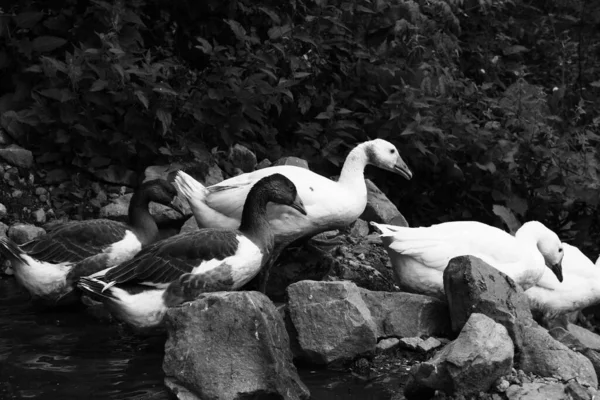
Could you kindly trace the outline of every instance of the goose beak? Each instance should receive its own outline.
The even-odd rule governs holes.
[[[302,201],[298,195],[296,195],[294,202],[289,206],[295,209],[299,212],[303,214],[303,215],[307,215],[307,213],[305,209]]]
[[[178,196],[175,196],[169,205],[171,208],[178,212],[182,215],[185,215],[184,206],[182,200],[180,200]]]
[[[559,281],[559,282],[563,282],[562,265],[562,264],[560,261],[559,263],[548,265],[547,263],[547,265],[556,276]]]
[[[392,170],[392,172],[393,172],[400,175],[406,179],[409,180],[411,179],[413,175],[411,171],[405,162],[400,158],[399,157]]]

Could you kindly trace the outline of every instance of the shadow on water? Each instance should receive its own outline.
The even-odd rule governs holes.
[[[89,399],[124,400],[170,400],[174,398],[163,387],[162,363],[165,337],[161,336],[145,337],[134,336],[120,326],[102,322],[82,311],[70,310],[36,312],[28,300],[28,294],[19,288],[13,278],[0,278],[0,399],[73,400]],[[311,391],[313,400],[337,399],[342,400],[388,400],[400,398],[390,388],[399,388],[399,382],[389,377],[366,381],[347,373],[300,368],[300,375]]]

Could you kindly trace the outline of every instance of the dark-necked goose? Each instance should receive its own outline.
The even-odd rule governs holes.
[[[143,183],[132,196],[129,207],[129,224],[106,219],[100,219],[72,222],[59,226],[48,233],[19,246],[6,237],[0,238],[0,253],[10,260],[15,277],[21,286],[27,289],[34,300],[41,300],[47,305],[55,305],[60,299],[63,304],[74,300],[78,297],[66,296],[72,292],[79,277],[88,275],[129,260],[145,246],[157,240],[159,231],[155,221],[149,211],[149,203],[153,201],[170,207],[183,214],[175,188],[165,180],[159,179]]]
[[[325,231],[342,228],[353,222],[364,212],[367,202],[367,189],[364,177],[365,167],[370,164],[398,174],[406,179],[411,179],[412,173],[393,144],[383,139],[375,139],[357,145],[348,155],[345,161],[338,180],[334,181],[307,169],[294,166],[274,166],[239,175],[212,186],[205,187],[183,171],[177,173],[174,182],[178,190],[188,201],[199,227],[225,228],[236,229],[240,224],[243,205],[251,186],[263,177],[276,173],[284,175],[294,183],[305,205],[307,213],[303,215],[281,205],[273,205],[268,207],[267,217],[273,229],[275,236],[276,249],[271,262],[275,261],[278,252],[290,243],[302,237],[310,237]],[[261,284],[263,292],[266,284],[266,279]],[[265,267],[266,274],[269,267]]]
[[[292,207],[303,215],[306,211],[293,183],[282,174],[273,174],[258,181],[251,189],[246,200],[239,229],[224,229],[208,228],[182,234],[157,242],[143,250],[133,259],[116,267],[80,279],[78,287],[101,300],[114,315],[136,328],[151,328],[160,325],[167,308],[195,298],[199,293],[213,291],[238,289],[255,276],[271,255],[274,243],[274,237],[266,215],[267,203],[271,202]],[[125,284],[136,284],[128,288]]]

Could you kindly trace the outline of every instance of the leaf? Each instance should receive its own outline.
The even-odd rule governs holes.
[[[212,54],[213,50],[213,48],[211,44],[205,39],[201,37],[196,37],[196,40],[201,44],[194,47],[197,48],[204,52],[206,54]]]
[[[493,210],[494,214],[501,218],[508,228],[510,233],[514,235],[517,231],[520,228],[521,224],[509,208],[501,205],[494,205]]]
[[[496,167],[494,163],[490,161],[484,164],[483,164],[476,162],[475,163],[476,166],[481,169],[484,170],[491,172],[492,174],[496,172]]]
[[[280,24],[281,22],[281,20],[279,16],[273,11],[265,7],[259,7],[258,9],[262,11],[270,17],[272,21],[276,24]]]
[[[311,105],[311,101],[309,97],[302,95],[301,95],[298,101],[298,106],[302,115],[306,114],[306,112],[310,109]]]
[[[35,11],[26,12],[20,13],[14,17],[15,22],[19,28],[30,29],[42,19],[44,15],[42,12]]]
[[[136,90],[134,93],[138,99],[144,106],[147,110],[149,106],[149,101],[145,94],[140,90]]]
[[[311,75],[313,73],[305,72],[298,72],[293,74],[294,78],[299,79],[304,78]]]
[[[328,112],[321,112],[314,118],[317,119],[322,119],[320,120],[330,119],[332,115]]]
[[[285,25],[283,26],[277,26],[273,27],[268,30],[268,35],[271,40],[274,40],[284,36],[291,32],[291,28],[290,25]]]
[[[124,13],[123,18],[123,20],[139,26],[145,27],[145,25],[138,15],[135,13],[130,9],[129,9]]]
[[[600,88],[600,79],[599,81],[595,81],[590,83],[591,86]]]
[[[50,89],[41,90],[39,93],[44,96],[50,98],[63,102],[74,99],[75,97],[73,93],[67,89],[50,88]]]
[[[100,79],[99,79],[94,82],[93,83],[90,89],[91,92],[99,91],[104,89],[107,87],[108,83],[107,81]]]
[[[163,146],[164,147],[160,147],[158,150],[160,153],[166,155],[171,156],[172,154],[171,150]]]
[[[161,84],[157,84],[152,90],[161,94],[165,94],[177,96],[179,94],[171,88],[165,85]]]
[[[231,29],[238,39],[243,40],[245,40],[247,35],[246,36],[246,31],[242,25],[238,22],[234,20],[224,20],[230,27]]]
[[[172,117],[170,112],[161,108],[156,111],[156,117],[161,121],[163,129],[163,135],[166,134],[170,126],[172,121]]]
[[[32,43],[32,49],[37,52],[49,52],[58,48],[62,46],[67,42],[65,39],[53,36],[41,36],[34,39]]]
[[[92,158],[89,162],[89,166],[94,167],[94,168],[107,166],[111,164],[111,159],[106,157],[97,156]]]
[[[519,54],[517,53],[527,52],[530,50],[525,47],[520,45],[513,45],[515,46],[511,46],[504,48],[503,53],[506,55]]]

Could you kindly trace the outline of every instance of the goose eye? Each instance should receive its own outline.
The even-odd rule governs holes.
[[[563,249],[561,248],[559,248],[559,253],[563,252]]]
[[[395,149],[391,149],[390,152],[392,154],[396,153],[395,152]]]

